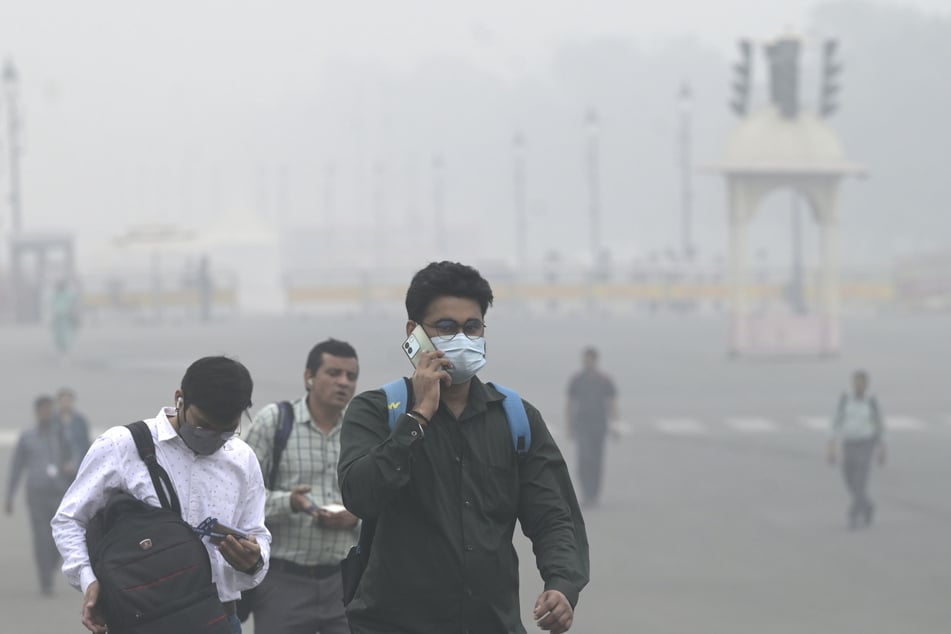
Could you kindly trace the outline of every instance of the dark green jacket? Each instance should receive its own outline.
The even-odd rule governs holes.
[[[589,577],[588,543],[584,523],[563,458],[537,409],[525,403],[531,429],[531,447],[526,456],[517,456],[498,390],[473,378],[467,407],[458,421],[442,404],[423,435],[413,417],[401,416],[391,434],[385,395],[381,389],[359,394],[348,407],[341,432],[340,485],[345,505],[359,517],[378,519],[367,570],[347,611],[353,634],[523,633],[519,602],[518,560],[512,542],[516,519],[531,541],[546,589],[560,590],[574,606]]]

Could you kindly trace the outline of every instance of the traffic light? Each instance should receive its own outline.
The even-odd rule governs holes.
[[[839,81],[843,66],[840,62],[835,59],[838,47],[838,40],[825,40],[823,45],[822,74],[819,113],[823,118],[829,117],[838,110],[837,96],[841,88]]]
[[[793,119],[797,117],[800,109],[799,100],[799,62],[800,44],[798,40],[788,38],[779,40],[766,46],[766,55],[770,65],[770,94],[772,103],[777,107],[784,118]]]
[[[740,53],[740,61],[733,65],[734,77],[732,84],[733,97],[729,105],[736,115],[742,117],[746,115],[749,109],[749,101],[751,85],[752,65],[752,46],[750,41],[745,39],[738,42]]]

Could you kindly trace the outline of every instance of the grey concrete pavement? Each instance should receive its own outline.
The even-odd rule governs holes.
[[[944,484],[951,472],[951,404],[944,367],[951,350],[944,317],[879,317],[848,321],[844,354],[828,361],[734,362],[724,356],[724,323],[712,320],[604,317],[585,321],[576,316],[544,318],[494,308],[488,315],[489,361],[483,375],[515,388],[541,408],[559,434],[564,387],[584,344],[601,346],[604,367],[616,377],[629,433],[610,444],[603,505],[586,514],[592,545],[592,583],[582,596],[573,632],[720,633],[944,632],[951,616],[948,605],[951,505]],[[117,324],[84,330],[72,358],[63,365],[53,356],[46,331],[38,329],[0,329],[0,405],[5,413],[0,430],[8,435],[29,422],[32,397],[68,383],[79,391],[80,405],[98,428],[150,415],[169,402],[187,362],[205,354],[234,353],[247,363],[256,379],[255,405],[297,394],[307,348],[329,334],[352,341],[361,355],[363,389],[378,385],[409,368],[399,349],[403,320],[397,313],[364,317],[280,320],[252,319],[209,325],[171,324],[155,328]],[[802,419],[829,414],[852,368],[867,367],[886,414],[900,415],[920,423],[890,434],[891,463],[872,474],[872,490],[881,510],[875,526],[866,532],[845,531],[846,494],[837,472],[824,464],[824,435]],[[2,519],[4,577],[0,578],[0,603],[5,611],[3,632],[79,632],[80,595],[61,583],[55,599],[40,599],[33,569],[21,491],[15,517]],[[524,613],[527,627],[532,602],[542,589],[527,545],[520,539]],[[702,431],[685,432],[657,421],[692,420]],[[767,429],[729,423],[735,419],[767,420]],[[0,469],[6,482],[9,447],[0,450]],[[567,459],[572,460],[572,444],[562,440]]]

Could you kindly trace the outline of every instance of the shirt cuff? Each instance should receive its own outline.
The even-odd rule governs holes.
[[[561,592],[568,600],[572,608],[575,609],[579,598],[579,591],[566,580],[561,578],[555,578],[545,583],[545,590],[555,590]]]
[[[398,446],[404,447],[408,447],[417,441],[423,438],[424,432],[421,423],[407,413],[400,417],[391,434],[391,437]]]
[[[80,587],[84,597],[88,588],[93,582],[98,581],[90,565],[87,565],[82,568],[80,572]]]

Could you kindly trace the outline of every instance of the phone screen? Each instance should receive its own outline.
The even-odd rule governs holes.
[[[417,325],[403,344],[402,348],[415,368],[420,361],[422,354],[427,351],[435,351],[435,347],[421,325]]]

